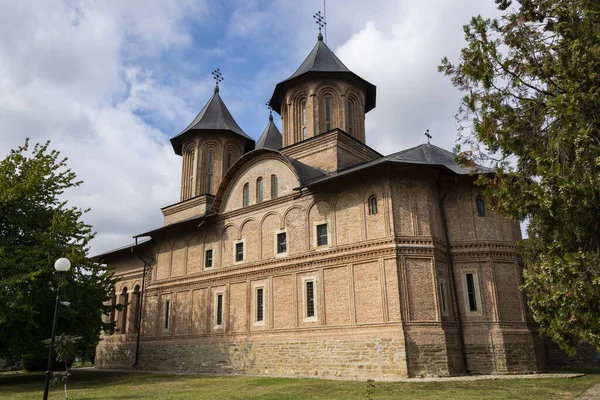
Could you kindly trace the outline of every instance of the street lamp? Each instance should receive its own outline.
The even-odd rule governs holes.
[[[59,272],[59,283],[58,287],[57,292],[52,330],[51,343],[49,352],[47,369],[45,379],[45,384],[43,400],[48,400],[48,395],[50,379],[52,364],[52,358],[55,339],[55,334],[58,315],[58,311],[59,299],[63,273],[69,270],[71,266],[70,261],[66,258],[61,258],[56,261],[54,265],[55,269]]]

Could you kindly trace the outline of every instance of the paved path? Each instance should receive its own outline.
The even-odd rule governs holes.
[[[600,399],[600,384],[597,384],[589,389],[581,396],[576,399],[577,400],[596,400]]]

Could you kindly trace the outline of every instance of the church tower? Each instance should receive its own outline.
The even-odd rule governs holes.
[[[338,128],[365,144],[365,114],[375,107],[376,87],[372,84],[350,71],[323,41],[323,35],[319,33],[317,43],[295,73],[285,80],[277,84],[269,103],[273,110],[282,115],[283,148]]]
[[[181,187],[181,202],[204,194],[215,195],[217,191],[223,176],[236,160],[245,153],[254,149],[254,140],[241,129],[232,116],[219,94],[218,79],[213,95],[193,121],[180,133],[171,139],[171,143],[176,154],[183,157]],[[221,76],[217,69],[218,76]]]

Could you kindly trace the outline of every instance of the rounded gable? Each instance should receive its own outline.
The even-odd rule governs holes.
[[[300,175],[295,166],[290,159],[279,152],[265,148],[253,151],[244,155],[228,170],[221,183],[214,202],[213,209],[216,213],[223,213],[255,205],[259,203],[266,203],[276,198],[291,194],[300,184]],[[258,178],[262,178],[262,202],[257,202],[257,182]],[[248,205],[243,205],[243,188],[248,183]],[[278,189],[272,188],[275,183]]]

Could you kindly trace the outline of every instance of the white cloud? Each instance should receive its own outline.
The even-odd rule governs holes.
[[[213,85],[208,72],[219,65],[227,73],[221,94],[240,125],[252,136],[259,135],[267,121],[264,105],[278,81],[286,78],[296,69],[315,43],[317,29],[311,14],[322,8],[322,0],[292,1],[234,0],[209,6],[205,0],[40,0],[33,4],[23,1],[0,0],[0,158],[29,137],[36,143],[51,139],[52,147],[61,151],[84,185],[66,194],[71,204],[92,210],[85,218],[99,233],[93,244],[92,254],[130,243],[132,235],[162,225],[160,208],[179,200],[180,158],[174,154],[167,138],[188,123],[210,97]],[[434,143],[451,149],[455,138],[454,118],[460,95],[435,68],[444,54],[456,60],[463,44],[462,27],[476,13],[494,15],[493,1],[467,0],[372,0],[367,4],[362,0],[348,0],[328,3],[328,43],[349,68],[378,87],[377,108],[367,115],[367,142],[378,150],[387,153],[424,142],[423,131],[428,128],[433,133]],[[199,69],[206,73],[206,78],[197,79]],[[177,73],[168,68],[178,61]],[[209,27],[214,37],[204,37]],[[203,30],[201,35],[191,28]]]
[[[192,118],[193,112],[176,93],[177,87],[167,86],[153,78],[153,70],[147,70],[131,61],[133,49],[138,46],[147,56],[172,46],[182,46],[189,42],[190,36],[182,20],[202,11],[201,3],[184,0],[164,2],[128,0],[104,2],[70,1],[40,1],[34,6],[25,2],[0,1],[0,157],[29,137],[34,142],[43,142],[51,138],[53,147],[69,158],[68,164],[84,182],[82,186],[65,193],[71,204],[92,210],[84,218],[99,233],[92,246],[92,252],[99,252],[131,242],[131,235],[162,224],[159,207],[178,201],[180,160],[173,153],[166,136],[137,116],[141,112],[153,113],[158,118],[175,120]]]

